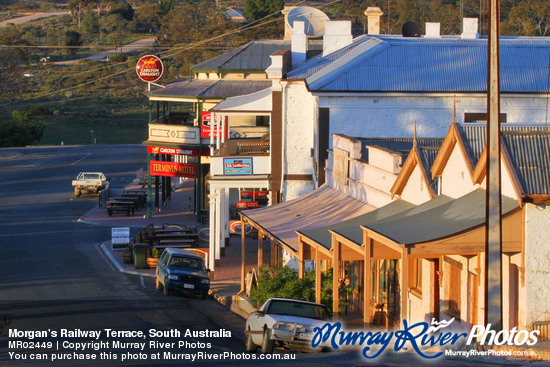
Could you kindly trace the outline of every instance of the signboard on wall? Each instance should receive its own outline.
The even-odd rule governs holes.
[[[257,208],[259,205],[259,203],[255,201],[237,201],[236,204],[236,208],[241,209],[253,208]]]
[[[253,175],[253,162],[252,157],[247,157],[245,158],[224,158],[224,175]]]
[[[241,198],[244,199],[250,199],[254,200],[257,198],[267,198],[267,191],[243,191],[245,190],[241,191]]]
[[[196,178],[196,165],[194,164],[174,162],[156,161],[151,161],[150,170],[152,176],[180,177],[192,178]]]
[[[203,111],[201,114],[201,138],[210,138],[211,134],[211,124],[213,124],[211,112]],[[219,134],[221,136],[222,128],[224,131],[224,138],[228,138],[228,131],[227,116],[224,116],[222,122],[220,126],[220,132],[218,133],[214,127],[214,138],[217,138]]]
[[[147,146],[147,153],[158,154],[181,155],[194,156],[198,156],[198,149],[184,149],[167,147],[151,146]]]

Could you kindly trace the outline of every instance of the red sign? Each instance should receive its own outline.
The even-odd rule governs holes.
[[[165,147],[151,146],[147,146],[147,151],[148,153],[159,154],[182,155],[193,156],[198,156],[198,149],[185,149],[175,148]]]
[[[259,198],[266,198],[267,196],[267,191],[241,191],[241,198],[250,198],[254,200],[254,199]]]
[[[212,120],[212,113],[203,111],[201,114],[201,138],[210,138],[211,134],[211,126],[214,122]],[[219,135],[221,138],[221,129],[225,130],[224,133],[224,137],[227,138],[228,136],[227,121],[227,117],[226,115],[220,125],[220,129],[219,134],[216,130],[215,124],[213,127],[214,137],[216,139]]]
[[[161,60],[157,57],[152,55],[147,55],[140,58],[136,65],[136,70],[138,77],[142,80],[146,82],[154,82],[161,78],[163,71],[163,64]]]
[[[182,177],[191,178],[196,178],[196,165],[187,163],[168,162],[160,161],[151,161],[150,166],[150,171],[152,176]]]
[[[253,201],[249,202],[245,201],[237,201],[236,204],[236,208],[242,209],[247,208],[257,208],[258,206],[258,202]]]

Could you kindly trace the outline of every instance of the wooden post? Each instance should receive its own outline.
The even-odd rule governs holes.
[[[321,303],[321,264],[320,253],[319,248],[315,249],[315,293],[316,301],[317,303]]]
[[[365,242],[364,265],[364,284],[363,288],[364,304],[364,314],[363,321],[365,325],[370,323],[371,315],[371,307],[370,303],[371,293],[371,252],[373,245],[373,240],[367,237]]]
[[[241,217],[241,288],[240,293],[244,293],[245,291],[245,287],[246,267],[246,241],[245,226],[245,222],[242,216]]]
[[[258,273],[263,263],[263,234],[260,228],[258,231]]]
[[[339,319],[339,290],[340,282],[339,284],[340,266],[340,242],[336,241],[334,235],[332,235],[332,239],[333,259],[333,316],[334,320]]]
[[[408,312],[407,308],[408,302],[408,262],[407,249],[405,246],[402,251],[401,258],[400,288],[401,292],[400,291],[401,301],[401,318],[400,322],[407,318]]]
[[[487,109],[488,113],[487,124],[487,136],[486,221],[485,294],[485,322],[492,325],[493,330],[501,330],[503,317],[502,270],[502,239],[501,216],[501,199],[500,114],[499,50],[499,0],[489,0],[489,26],[488,49]]]
[[[299,241],[298,259],[299,263],[299,267],[298,271],[299,279],[303,279],[304,273],[304,243],[301,241]]]
[[[271,242],[271,249],[270,260],[271,266],[276,266],[277,264],[277,246],[275,241],[273,239]]]

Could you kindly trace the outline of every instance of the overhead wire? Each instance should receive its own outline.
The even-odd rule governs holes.
[[[203,40],[196,41],[182,47],[168,50],[164,52],[159,53],[161,59],[172,57],[180,53],[212,41],[231,35],[279,21],[284,20],[284,18],[277,18],[262,23],[258,23],[268,18],[278,15],[281,11],[277,11],[261,18],[241,27],[229,31],[223,34]],[[42,98],[69,91],[107,79],[135,70],[134,66],[124,70],[101,77],[93,80],[55,91],[51,91],[31,97],[17,101],[22,102]],[[138,60],[138,58],[130,58],[127,62],[102,67],[75,73],[61,78],[56,84],[62,81],[82,74],[91,73],[119,66]],[[329,3],[321,5],[320,7],[328,6],[343,0],[334,0]],[[303,0],[295,4],[295,6],[305,2],[307,0]]]

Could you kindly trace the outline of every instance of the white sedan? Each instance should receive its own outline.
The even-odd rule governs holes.
[[[312,330],[316,327],[321,327],[331,320],[328,310],[324,305],[315,303],[291,299],[277,298],[271,298],[257,311],[250,314],[247,320],[245,329],[246,341],[246,350],[249,352],[255,352],[258,346],[261,346],[262,353],[272,353],[275,345],[280,345],[295,349],[311,351],[317,351],[322,349],[320,348],[312,349],[311,342],[314,334]]]

